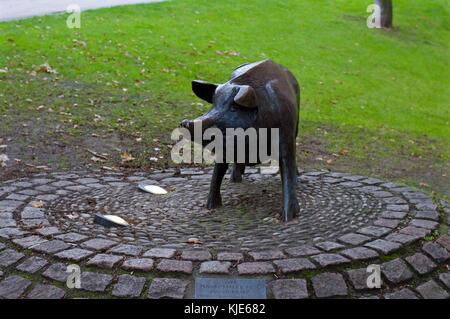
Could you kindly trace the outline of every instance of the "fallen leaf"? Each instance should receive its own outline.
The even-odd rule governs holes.
[[[87,46],[86,42],[80,40],[74,39],[72,40],[74,41],[72,41],[74,45],[78,46],[85,47]]]
[[[30,202],[30,206],[34,208],[40,208],[44,207],[44,202],[40,200],[38,201],[34,201]]]
[[[9,159],[7,155],[5,154],[0,154],[0,167],[2,167],[6,166],[6,162],[10,160]]]
[[[91,161],[96,162],[105,162],[107,161],[101,158],[96,156],[92,156],[91,159]]]
[[[122,163],[133,161],[135,159],[131,154],[126,151],[122,152],[121,155]]]
[[[95,157],[105,160],[107,160],[108,159],[106,154],[99,154],[99,153],[89,149],[86,150]]]
[[[187,241],[188,244],[204,244],[197,238],[189,238]]]
[[[215,53],[218,55],[222,56],[226,55],[231,56],[240,56],[240,53],[234,50],[230,50],[222,51],[217,50]]]
[[[240,56],[240,53],[234,50],[231,50],[226,53],[230,56]]]
[[[37,70],[39,72],[47,73],[51,74],[55,74],[57,73],[55,69],[54,69],[47,63],[40,65]]]

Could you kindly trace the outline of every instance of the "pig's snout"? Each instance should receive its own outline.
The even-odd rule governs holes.
[[[198,127],[203,131],[215,125],[215,123],[214,119],[208,116],[202,116],[194,120],[183,120],[180,124],[180,126],[189,130],[189,131],[193,131],[194,127]]]

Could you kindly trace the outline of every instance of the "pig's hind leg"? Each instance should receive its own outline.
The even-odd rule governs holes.
[[[283,203],[282,219],[285,223],[291,220],[299,213],[299,204],[296,196],[297,178],[297,172],[295,148],[295,138],[284,132],[282,133],[280,142],[280,164],[282,185]]]
[[[213,209],[222,206],[222,202],[221,198],[220,189],[223,178],[228,168],[228,163],[216,163],[214,167],[213,175],[211,180],[210,189],[207,202],[207,209]]]
[[[231,174],[230,181],[235,183],[242,182],[242,176],[245,172],[245,164],[239,163],[241,164],[235,163],[233,166],[233,168]]]

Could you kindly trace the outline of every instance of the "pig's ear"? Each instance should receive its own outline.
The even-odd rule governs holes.
[[[200,98],[209,103],[212,103],[214,94],[216,89],[218,85],[216,84],[206,82],[198,80],[194,80],[193,82],[192,80],[192,89],[196,96]]]
[[[243,107],[249,108],[253,108],[256,107],[256,95],[254,89],[251,87],[246,85],[242,85],[240,86],[239,87],[239,91],[234,98],[235,103]]]

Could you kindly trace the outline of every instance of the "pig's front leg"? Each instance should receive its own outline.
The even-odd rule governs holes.
[[[228,168],[228,163],[216,163],[214,167],[213,175],[211,180],[210,189],[207,202],[207,209],[213,209],[221,206],[222,202],[220,193],[220,189],[223,178]]]
[[[283,207],[282,218],[285,223],[293,219],[299,211],[299,206],[296,194],[297,178],[297,171],[295,157],[295,139],[291,137],[289,138],[284,138],[281,134],[280,143],[280,164],[282,184],[283,202]]]
[[[245,170],[245,164],[240,163],[236,163],[233,165],[233,169],[231,173],[230,181],[233,182],[237,183],[242,181],[242,175],[244,174]]]

